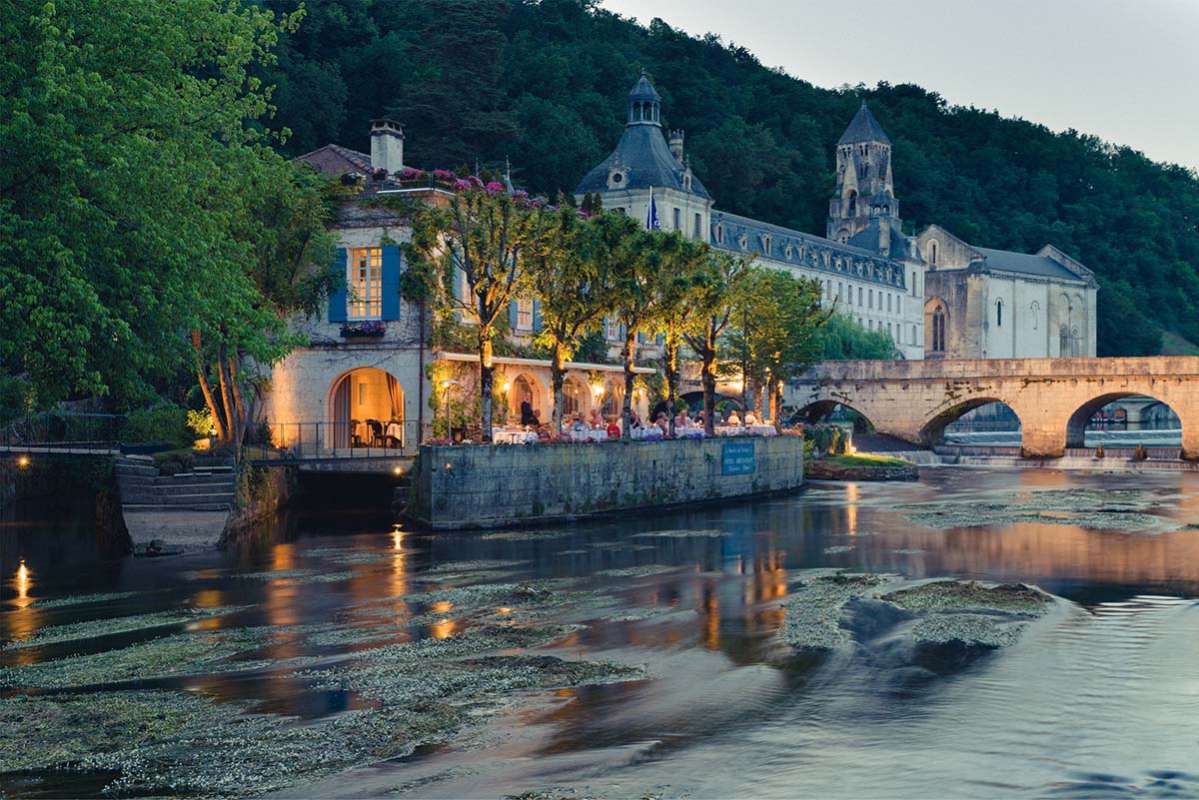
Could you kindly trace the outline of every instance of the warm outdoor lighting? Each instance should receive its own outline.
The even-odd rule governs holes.
[[[25,454],[17,456],[16,463],[19,469],[25,469],[29,467],[31,463],[31,460],[29,456]]]
[[[450,386],[455,382],[451,380],[443,380],[440,385],[442,389],[446,389]]]
[[[510,381],[504,381],[501,386],[502,393],[506,394],[510,391],[511,385]]]
[[[397,466],[393,467],[392,471],[394,475],[398,477],[402,475],[403,471],[401,467],[397,465]]]
[[[603,394],[604,388],[602,384],[591,384],[591,390],[594,396],[598,398]]]

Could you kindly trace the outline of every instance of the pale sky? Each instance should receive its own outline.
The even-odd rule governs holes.
[[[1071,128],[1140,150],[1155,160],[1179,163],[1199,170],[1199,0],[781,0],[602,0],[601,6],[648,24],[655,16],[694,35],[717,32],[725,42],[747,47],[765,66],[782,68],[789,74],[830,89],[844,84],[913,83],[942,94],[951,104],[972,105],[1040,123],[1058,131]]]

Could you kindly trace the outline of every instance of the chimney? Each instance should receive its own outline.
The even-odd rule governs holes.
[[[891,233],[891,226],[889,218],[884,216],[879,216],[879,251],[882,256],[890,256]]]
[[[403,144],[404,136],[401,124],[394,120],[386,118],[372,119],[371,130],[371,164],[374,169],[385,169],[390,175],[399,172],[403,166]]]
[[[671,130],[669,140],[669,148],[676,162],[681,166],[684,162],[684,130]]]

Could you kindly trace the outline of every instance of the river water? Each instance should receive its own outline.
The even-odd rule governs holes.
[[[793,497],[508,534],[423,534],[348,511],[290,517],[225,552],[155,560],[91,561],[66,558],[80,533],[45,525],[4,532],[0,665],[9,669],[0,704],[29,692],[35,701],[64,690],[21,686],[57,660],[115,652],[188,631],[272,630],[282,632],[235,664],[131,681],[70,684],[93,697],[134,687],[204,697],[286,725],[312,725],[372,706],[368,696],[311,680],[312,659],[351,658],[370,664],[373,648],[427,639],[451,641],[479,622],[444,599],[444,592],[504,582],[538,581],[587,590],[552,610],[553,622],[571,622],[574,632],[532,652],[636,666],[634,678],[542,691],[516,690],[473,722],[410,755],[333,773],[300,774],[281,796],[499,797],[537,791],[544,797],[1161,797],[1199,795],[1199,474],[1099,474],[939,467],[906,484],[815,484]],[[1062,599],[1015,643],[963,668],[914,682],[860,651],[817,660],[797,655],[778,637],[796,581],[816,568],[1034,584]],[[12,796],[99,795],[117,771],[7,770],[0,751],[0,791]],[[79,626],[176,612],[213,614],[130,630],[128,625],[77,635]],[[329,624],[377,631],[378,640],[319,641],[305,633]],[[69,598],[102,593],[103,602],[74,603]],[[361,616],[381,603],[386,615]]]

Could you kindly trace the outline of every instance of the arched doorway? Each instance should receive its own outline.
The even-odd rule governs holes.
[[[590,392],[585,383],[572,376],[565,378],[562,389],[563,396],[562,411],[564,418],[568,418],[574,415],[586,415],[590,407]]]
[[[548,410],[543,407],[543,399],[544,395],[541,383],[528,373],[520,373],[514,377],[508,387],[508,419],[511,424],[521,424],[523,405],[527,403],[530,411],[539,421],[545,421],[548,417]]]
[[[405,445],[404,405],[403,390],[399,383],[389,372],[376,368],[358,368],[345,373],[334,382],[330,396],[330,430],[326,440],[332,448],[375,447],[401,448]]]

